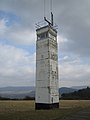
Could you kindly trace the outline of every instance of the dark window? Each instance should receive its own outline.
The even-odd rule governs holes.
[[[39,40],[44,39],[48,37],[48,32],[47,32],[37,35],[37,40]]]

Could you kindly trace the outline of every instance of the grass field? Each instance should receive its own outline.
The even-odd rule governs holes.
[[[34,101],[0,101],[0,120],[61,120],[66,117],[76,113],[81,110],[86,109],[90,109],[90,100],[61,100],[60,103],[60,107],[59,109],[47,110],[35,110]]]

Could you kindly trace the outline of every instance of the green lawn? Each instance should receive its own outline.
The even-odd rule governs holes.
[[[47,110],[35,110],[34,101],[0,101],[0,120],[59,120],[66,117],[71,115],[83,109],[90,108],[90,100],[61,100],[60,103],[60,107],[59,109]]]

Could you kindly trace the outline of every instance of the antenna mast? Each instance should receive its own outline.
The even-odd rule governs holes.
[[[44,1],[44,18],[45,16],[45,6],[46,8],[45,4],[45,0]]]
[[[52,13],[52,0],[50,0],[50,10]]]
[[[45,16],[45,0],[44,1],[44,19],[48,24],[53,26],[53,19],[52,6],[52,0],[50,0],[50,5],[51,17],[51,21],[47,20],[47,18]]]
[[[50,0],[50,4],[51,16],[51,23],[53,27],[53,18],[52,7],[52,0]]]

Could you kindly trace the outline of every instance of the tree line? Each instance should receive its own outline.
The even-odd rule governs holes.
[[[90,100],[90,88],[88,86],[87,88],[76,91],[75,92],[67,93],[62,94],[60,99],[67,100]]]
[[[35,100],[35,97],[26,96],[25,98],[19,98],[21,99],[17,98],[13,98],[1,97],[0,95],[0,100]]]

